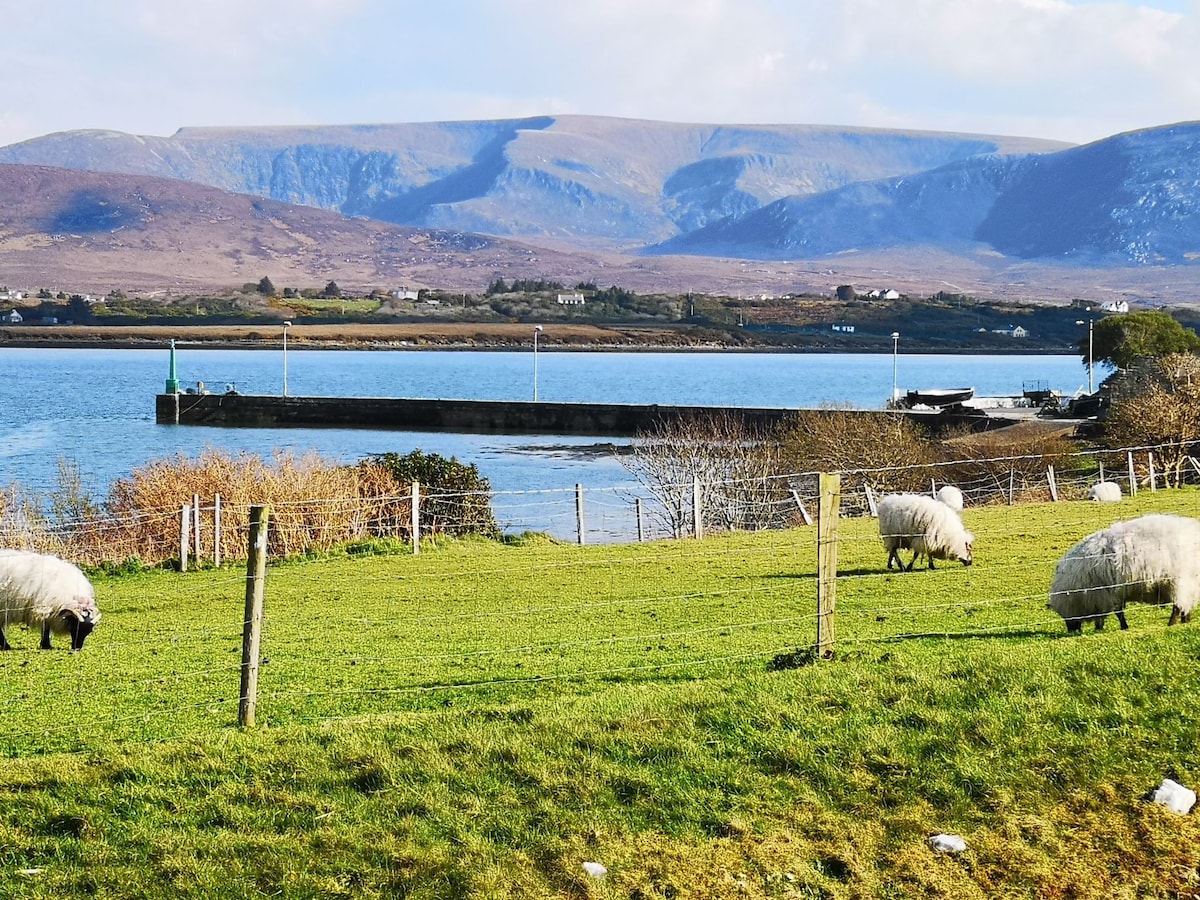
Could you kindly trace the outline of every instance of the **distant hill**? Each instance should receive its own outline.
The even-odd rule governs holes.
[[[700,125],[579,116],[469,122],[282,128],[186,128],[167,138],[102,131],[62,132],[0,149],[0,283],[166,289],[236,284],[269,275],[278,285],[334,279],[348,287],[432,286],[480,292],[495,277],[617,284],[635,290],[746,294],[827,291],[842,283],[930,294],[939,290],[1018,299],[1127,298],[1152,303],[1200,303],[1200,123],[1185,123],[1120,135],[1080,147],[1026,138],[818,126]]]
[[[660,244],[653,252],[780,259],[875,251],[906,246],[934,246],[968,255],[982,247],[1019,260],[1048,260],[1079,265],[1191,265],[1200,255],[1200,123],[1188,123],[1115,136],[1089,145],[1048,154],[963,160],[916,175],[859,183],[820,194],[791,196],[747,213],[731,217]]]
[[[785,197],[826,192],[857,182],[918,173],[967,158],[1055,151],[1065,144],[1021,138],[801,125],[747,126],[683,124],[586,116],[546,116],[518,120],[292,128],[185,128],[166,138],[97,131],[66,131],[0,149],[0,162],[174,178],[242,193],[410,226],[564,241],[572,246],[629,250],[670,238]]]
[[[511,241],[470,234],[407,228],[307,207],[279,203],[169,179],[86,172],[32,166],[0,165],[0,283],[27,288],[67,288],[73,291],[146,290],[191,291],[237,286],[268,276],[280,286],[320,286],[337,279],[348,288],[422,286],[481,291],[492,278],[526,274],[530,266],[543,266],[563,276],[589,277],[605,265],[588,255],[539,250]]]

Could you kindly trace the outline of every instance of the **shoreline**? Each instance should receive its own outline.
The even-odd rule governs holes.
[[[678,330],[549,324],[540,333],[540,349],[545,352],[688,353],[705,354],[894,354],[891,338],[832,343],[815,337],[787,342],[762,340],[743,332],[734,333],[742,340],[715,340],[711,332],[701,336]],[[80,349],[153,350],[166,349],[171,341],[190,350],[229,350],[278,351],[283,346],[282,332],[278,325],[234,326],[32,326],[0,326],[0,349]],[[470,323],[405,325],[299,325],[289,327],[288,349],[299,352],[335,350],[382,351],[531,352],[533,324],[504,323],[487,325]],[[905,337],[899,355],[927,354],[940,355],[1053,356],[1077,354],[1077,347],[1013,346],[1011,342],[970,346]]]

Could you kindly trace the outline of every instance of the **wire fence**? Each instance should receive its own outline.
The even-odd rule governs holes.
[[[253,548],[250,512],[208,503],[161,514],[175,528],[180,578],[145,573],[120,580],[120,602],[100,598],[105,618],[82,653],[38,653],[31,640],[0,656],[0,753],[14,755],[90,748],[107,741],[153,741],[229,728],[237,722],[245,667],[246,600],[257,580],[264,591],[257,699],[258,720],[282,726],[466,704],[519,716],[523,703],[545,691],[587,692],[612,683],[711,677],[752,667],[788,666],[821,648],[819,474],[801,473],[747,483],[678,485],[678,507],[669,515],[629,491],[551,491],[517,495],[496,514],[515,542],[465,542],[443,552],[422,554],[418,492],[417,543],[407,556],[392,550],[368,565],[361,556],[379,552],[367,543],[324,558],[310,553],[326,502],[272,506],[263,547],[272,564],[264,580],[241,568]],[[1155,469],[1151,447],[1115,453],[1078,455],[1050,464],[1028,457],[988,459],[989,473],[955,482],[967,499],[962,519],[975,535],[975,566],[940,563],[935,572],[890,573],[871,506],[911,472],[894,469],[842,472],[835,573],[838,653],[920,639],[989,640],[1002,652],[1021,653],[1024,641],[1047,640],[1065,632],[1062,619],[1045,605],[1056,562],[1080,537],[1147,510],[1200,517],[1200,466],[1193,462],[1169,488]],[[415,498],[402,495],[386,511],[376,504],[358,516],[363,537],[410,520],[395,515]],[[1102,475],[1122,485],[1123,503],[1081,503]],[[1167,611],[1138,611],[1141,628],[1166,627]],[[947,465],[921,471],[932,489],[949,482]],[[223,568],[213,568],[211,554],[222,547]],[[565,538],[535,539],[556,530]]]

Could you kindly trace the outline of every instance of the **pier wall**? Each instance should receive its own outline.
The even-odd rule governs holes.
[[[156,423],[165,424],[263,428],[363,428],[381,430],[428,431],[485,434],[538,434],[631,437],[649,431],[664,422],[721,413],[734,414],[755,427],[770,427],[779,424],[798,410],[778,408],[735,408],[615,404],[377,398],[282,397],[233,394],[161,394],[156,396]],[[1006,419],[975,415],[904,411],[898,412],[936,430],[964,425],[978,431],[1014,424]]]

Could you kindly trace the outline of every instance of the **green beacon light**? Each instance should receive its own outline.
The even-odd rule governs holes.
[[[176,394],[180,392],[180,387],[176,369],[175,340],[170,339],[169,374],[166,383],[165,393],[170,394]]]

